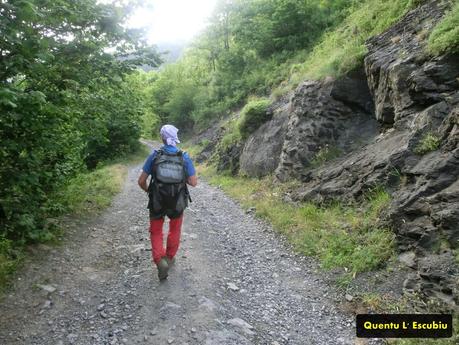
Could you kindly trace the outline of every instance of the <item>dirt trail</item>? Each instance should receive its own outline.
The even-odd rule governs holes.
[[[311,260],[294,255],[288,245],[267,225],[242,210],[238,205],[219,190],[201,181],[199,186],[191,191],[193,202],[186,213],[177,261],[166,282],[160,283],[152,266],[148,228],[147,197],[138,187],[136,182],[141,166],[130,167],[125,187],[105,213],[92,220],[81,221],[70,228],[64,244],[56,248],[42,246],[43,254],[24,269],[12,292],[0,302],[0,344],[201,344],[214,345],[236,344],[354,344],[354,317],[339,312],[333,303],[333,292],[315,272],[316,266]]]

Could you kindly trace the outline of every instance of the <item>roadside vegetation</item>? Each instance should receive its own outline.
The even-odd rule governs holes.
[[[4,236],[0,236],[0,293],[7,285],[9,280],[25,257],[25,247],[33,243],[59,243],[63,235],[61,223],[63,216],[75,217],[93,215],[105,209],[111,204],[113,197],[121,191],[127,172],[127,165],[142,162],[149,153],[148,147],[142,145],[136,152],[101,164],[98,168],[80,173],[68,180],[60,189],[49,195],[47,203],[43,207],[46,219],[45,225],[29,233],[30,240],[26,242],[13,241],[8,239]]]
[[[148,94],[148,102],[161,122],[171,122],[183,130],[202,129],[215,119],[228,115],[235,109],[243,106],[250,96],[266,97],[273,88],[289,78],[290,60],[301,50],[311,50],[324,32],[336,27],[346,17],[353,6],[357,6],[361,1],[323,0],[312,0],[308,1],[290,0],[270,1],[262,0],[234,1],[218,1],[215,11],[210,20],[210,25],[188,48],[183,56],[175,63],[166,65],[161,70],[149,72],[148,77],[151,81]]]
[[[223,149],[224,152],[227,148],[228,148],[234,145],[238,142],[242,141],[242,135],[240,132],[238,123],[239,123],[238,119],[229,119],[224,125],[225,131],[223,136],[219,143],[217,144],[218,148]]]
[[[0,29],[2,33],[0,69],[0,162],[0,285],[15,267],[21,255],[21,248],[30,244],[51,240],[54,236],[54,219],[56,215],[77,210],[97,209],[106,205],[111,195],[117,188],[123,169],[119,166],[106,166],[113,159],[126,156],[139,150],[142,117],[146,111],[140,90],[132,86],[136,79],[130,77],[141,64],[156,65],[160,63],[159,55],[142,40],[142,31],[125,29],[123,23],[134,8],[129,5],[103,3],[95,0],[76,1],[28,0],[28,1],[0,1]]]
[[[356,68],[362,63],[367,50],[365,46],[365,41],[369,38],[382,32],[393,24],[405,14],[409,10],[416,6],[418,2],[409,0],[382,1],[378,0],[361,1],[358,5],[354,6],[342,23],[334,30],[329,31],[324,34],[320,42],[315,46],[311,52],[301,52],[302,56],[302,62],[292,65],[289,80],[284,90],[276,91],[282,93],[295,86],[304,79],[321,79],[327,76],[331,76],[338,77]]]
[[[131,164],[142,162],[149,154],[149,149],[142,144],[137,151],[127,156],[105,162],[99,165],[97,169],[79,174],[71,179],[59,190],[49,197],[52,201],[51,204],[55,206],[56,215],[63,214],[88,214],[101,211],[110,205],[114,196],[120,192],[127,173],[127,166]]]
[[[221,188],[232,197],[239,201],[247,209],[254,208],[255,214],[267,220],[286,237],[295,247],[297,251],[305,255],[317,257],[324,269],[341,268],[350,275],[381,268],[394,253],[394,233],[389,229],[384,227],[380,220],[381,211],[390,203],[390,196],[382,189],[377,189],[370,191],[361,204],[348,205],[341,203],[335,203],[328,205],[318,205],[308,202],[297,204],[285,202],[282,198],[285,192],[293,186],[287,184],[276,184],[269,178],[257,179],[216,174],[212,167],[205,167],[201,166],[198,171],[207,178],[212,184]]]

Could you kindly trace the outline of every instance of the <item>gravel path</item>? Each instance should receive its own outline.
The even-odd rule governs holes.
[[[267,225],[241,209],[238,205],[219,190],[201,181],[198,187],[192,190],[193,203],[186,213],[182,234],[182,244],[177,257],[177,263],[171,270],[167,281],[160,283],[152,266],[146,205],[147,199],[136,183],[140,170],[140,166],[130,168],[124,189],[105,213],[93,220],[80,220],[68,229],[64,244],[59,247],[41,246],[40,253],[20,274],[12,293],[5,296],[0,305],[0,344],[180,344],[233,345],[256,344],[353,344],[355,339],[354,318],[339,311],[334,305],[335,293],[322,280],[315,264],[310,260],[293,254],[290,247]]]

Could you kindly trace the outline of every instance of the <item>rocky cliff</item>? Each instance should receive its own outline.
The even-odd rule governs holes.
[[[342,78],[303,82],[286,101],[280,100],[272,106],[273,117],[250,136],[243,146],[239,143],[230,160],[244,174],[258,177],[273,173],[281,182],[293,178],[303,181],[302,187],[291,192],[292,199],[322,202],[333,200],[359,200],[366,191],[377,186],[385,187],[392,194],[392,204],[386,213],[387,219],[396,234],[400,254],[410,271],[404,283],[405,293],[416,293],[430,298],[435,297],[452,307],[459,306],[459,270],[456,256],[459,249],[459,55],[449,55],[432,58],[425,53],[426,37],[447,9],[448,2],[430,1],[409,13],[387,31],[367,41],[368,52],[362,66]]]

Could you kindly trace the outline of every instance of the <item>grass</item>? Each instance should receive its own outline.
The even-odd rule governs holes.
[[[459,344],[459,316],[453,314],[453,335],[451,338],[435,339],[392,339],[388,341],[388,344],[393,345],[455,345]]]
[[[301,62],[291,66],[289,80],[273,92],[277,95],[282,95],[294,88],[303,80],[308,79],[320,80],[327,76],[339,77],[361,65],[367,50],[364,42],[369,38],[381,33],[397,21],[409,10],[417,5],[416,1],[410,0],[396,0],[392,1],[368,0],[358,4],[346,19],[334,30],[327,32],[311,52],[307,53],[303,51],[297,53],[304,58]]]
[[[254,132],[264,123],[270,119],[270,117],[267,112],[268,108],[271,103],[269,99],[253,99],[248,102],[241,111],[240,120],[239,118],[238,125],[239,131],[243,138],[247,138],[250,134]]]
[[[340,156],[342,152],[339,148],[327,145],[326,145],[319,150],[311,161],[311,166],[314,167],[318,167],[324,164],[324,163]]]
[[[105,163],[93,171],[80,174],[70,180],[57,192],[50,196],[49,206],[47,206],[50,216],[50,224],[49,229],[39,230],[44,234],[39,238],[40,242],[56,242],[56,238],[62,234],[62,229],[59,225],[59,217],[64,214],[82,215],[93,214],[101,211],[109,206],[114,196],[121,190],[127,171],[127,165],[129,165],[140,162],[146,158],[149,153],[148,149],[142,145],[138,151],[125,157]],[[0,235],[0,292],[5,289],[14,273],[22,261],[25,255],[24,247],[16,244]]]
[[[234,144],[242,140],[242,136],[240,131],[239,129],[238,120],[236,119],[232,119],[227,122],[226,127],[225,133],[222,138],[218,144],[224,151]]]
[[[192,159],[199,155],[210,143],[209,139],[205,139],[200,142],[194,145],[189,142],[190,141],[185,141],[181,146],[182,150],[188,153]]]
[[[428,52],[433,55],[438,55],[446,53],[459,52],[459,2],[457,2],[452,8],[445,16],[436,26],[429,36],[427,48]]]
[[[150,152],[146,146],[142,145],[138,151],[125,157],[110,161],[98,166],[96,170],[80,174],[72,179],[60,190],[53,196],[53,203],[57,201],[66,213],[81,214],[98,212],[109,206],[114,196],[121,190],[127,171],[127,165],[134,164],[146,159]]]
[[[409,306],[410,305],[410,301],[409,297],[405,295],[400,298],[395,299],[394,297],[388,294],[383,294],[371,292],[372,293],[363,293],[359,298],[362,306],[366,309],[373,313],[380,313],[382,314],[387,313],[396,314],[413,313]]]
[[[103,167],[91,172],[81,174],[72,179],[55,195],[57,200],[63,207],[65,212],[77,214],[97,212],[109,206],[113,196],[119,192],[121,188],[127,171],[125,166],[118,164],[114,164]]]
[[[424,304],[419,296],[412,296],[404,295],[400,300],[399,298],[395,299],[393,297],[376,293],[366,293],[361,296],[360,299],[362,306],[374,313],[387,314],[408,314],[417,313],[448,314],[453,314],[453,335],[451,338],[437,339],[421,339],[417,338],[411,339],[386,339],[387,344],[392,345],[455,345],[459,344],[459,315],[448,308],[431,303],[424,306],[424,312],[412,307],[418,302]]]
[[[318,257],[323,268],[328,269],[339,267],[352,274],[372,270],[382,266],[394,254],[394,236],[392,231],[379,225],[379,217],[381,210],[385,208],[390,201],[389,195],[381,189],[370,192],[362,206],[354,205],[345,205],[338,203],[322,207],[311,203],[303,203],[296,205],[283,202],[281,198],[287,186],[275,184],[268,178],[261,180],[247,178],[216,175],[212,167],[199,167],[199,172],[208,178],[211,184],[221,187],[227,194],[241,202],[244,207],[254,207],[257,215],[267,220],[277,229],[284,234],[301,254]]]
[[[442,140],[435,135],[431,133],[427,133],[420,141],[414,150],[415,154],[422,155],[436,150],[439,148],[441,141]]]

